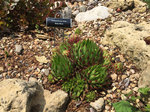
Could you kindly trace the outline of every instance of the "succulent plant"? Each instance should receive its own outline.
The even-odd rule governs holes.
[[[69,74],[71,74],[73,69],[72,65],[70,61],[66,56],[56,53],[57,54],[53,56],[52,60],[51,69],[53,71],[51,71],[54,77],[59,80],[59,79],[63,79],[63,80],[70,77]]]
[[[121,72],[123,69],[123,63],[119,62],[117,63],[115,63],[114,66],[113,66],[115,71],[117,72]]]
[[[82,74],[83,77],[86,77],[84,79],[88,84],[91,89],[95,89],[100,88],[103,86],[103,83],[104,85],[107,78],[107,68],[102,66],[103,65],[94,65],[87,68],[88,69],[83,70],[81,74]]]
[[[73,95],[71,96],[74,98],[75,98],[79,97],[83,92],[84,91],[86,86],[85,85],[85,81],[83,80],[82,79],[80,75],[78,73],[76,76],[69,80],[65,82],[64,83],[62,86],[63,89]]]
[[[80,35],[82,32],[80,28],[78,28],[75,30],[75,34]]]
[[[83,68],[87,66],[90,66],[94,64],[98,64],[103,62],[102,51],[94,42],[88,39],[89,40],[85,40],[78,42],[76,45],[75,43],[71,53],[70,53],[72,60],[73,58],[76,63],[78,67],[83,67]]]
[[[86,94],[86,98],[85,98],[88,102],[93,100],[96,96],[96,95],[95,91],[91,91]]]
[[[104,84],[106,84],[108,74],[107,71],[111,61],[110,58],[109,54],[107,52],[103,52],[102,49],[97,46],[93,41],[88,39],[86,40],[82,40],[78,37],[72,37],[60,45],[59,49],[57,49],[52,58],[51,67],[52,75],[48,77],[51,81],[62,80],[62,88],[66,91],[71,94],[72,98],[78,98],[85,95],[86,99],[92,100],[95,95],[94,90],[97,89],[102,88]],[[89,93],[91,91],[94,91],[90,93]],[[89,96],[92,95],[92,97]]]

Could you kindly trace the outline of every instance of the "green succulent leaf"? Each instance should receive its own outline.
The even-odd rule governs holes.
[[[147,104],[145,108],[145,112],[150,112],[150,104]]]
[[[127,101],[122,100],[122,101],[115,103],[113,103],[113,107],[114,107],[116,112],[138,112],[138,110],[134,107]]]
[[[141,88],[138,90],[141,94],[145,95],[148,95],[149,91],[150,93],[150,88],[148,87],[143,87],[145,88]]]
[[[92,92],[88,92],[86,95],[86,100],[89,102],[95,99],[96,95],[95,91],[90,91]]]

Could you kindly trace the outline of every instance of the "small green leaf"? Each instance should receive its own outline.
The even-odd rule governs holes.
[[[138,110],[127,101],[122,100],[122,101],[115,103],[113,103],[113,107],[114,107],[116,112],[137,112]]]
[[[145,95],[148,95],[148,92],[150,92],[150,88],[148,87],[143,87],[145,88],[141,88],[138,90],[141,94]]]
[[[129,100],[133,101],[137,101],[135,100],[138,99],[138,97],[132,96],[131,97]]]
[[[145,108],[145,112],[150,112],[150,104],[147,104]]]

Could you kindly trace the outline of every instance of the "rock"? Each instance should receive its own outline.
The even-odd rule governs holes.
[[[53,38],[48,35],[44,34],[36,34],[36,37],[39,38],[35,40],[35,41],[39,41],[38,39],[44,40],[50,39]]]
[[[132,91],[138,92],[138,89],[140,88],[136,87],[132,89],[134,90]]]
[[[150,66],[148,66],[147,69],[146,69],[142,72],[141,77],[139,80],[138,85],[139,88],[146,87],[146,86],[150,87]]]
[[[123,94],[121,94],[121,100],[126,100],[128,98]]]
[[[36,82],[37,82],[37,79],[33,77],[30,77],[29,80],[29,82],[33,82],[31,81]]]
[[[77,10],[72,13],[75,17],[78,13],[79,15],[79,10]]]
[[[81,5],[80,8],[80,12],[85,12],[87,8],[86,9],[86,5]]]
[[[46,104],[46,105],[43,112],[65,112],[66,107],[69,100],[68,94],[61,90],[59,90],[51,94],[50,93],[49,91],[45,90],[44,93]]]
[[[121,77],[123,81],[126,77],[127,79],[127,76],[126,75],[122,75]]]
[[[130,71],[133,75],[135,72],[135,70],[134,69],[130,69]]]
[[[101,112],[103,110],[104,104],[104,99],[102,98],[100,98],[94,102],[91,102],[90,105],[91,106],[95,109],[96,109],[97,112]]]
[[[92,108],[90,108],[90,112],[96,112],[96,110]]]
[[[121,9],[119,10],[123,11],[132,10],[132,8],[134,12],[145,12],[147,10],[147,6],[146,3],[143,2],[139,0],[112,0],[108,2],[107,1],[106,6],[115,10]]]
[[[15,45],[15,52],[19,54],[21,54],[21,53],[23,49],[22,45]]]
[[[109,110],[111,107],[108,105],[106,105],[105,108],[107,110]]]
[[[35,56],[36,60],[41,63],[48,63],[50,61],[48,60],[47,60],[45,56]]]
[[[144,38],[149,36],[150,34],[150,23],[143,22],[139,24],[131,24],[127,22],[123,21],[117,21],[119,22],[115,22],[109,30],[107,30],[102,41],[102,43],[107,45],[109,44],[114,46],[118,46],[121,50],[122,53],[126,55],[135,63],[137,68],[141,68],[142,70],[146,68],[148,63],[150,62],[149,60],[150,58],[150,46],[145,44]]]
[[[66,107],[68,103],[68,94],[61,90],[59,90],[51,94],[50,91],[46,90],[44,90],[40,84],[38,82],[34,81],[28,82],[23,80],[17,79],[8,79],[0,82],[0,92],[1,90],[0,99],[0,112],[65,112]]]
[[[44,107],[45,103],[44,99],[42,95],[43,94],[43,90],[42,86],[41,86],[36,82],[27,83],[27,82],[22,80],[16,79],[8,79],[0,82],[0,92],[1,90],[0,99],[0,112],[31,112],[29,111],[36,112],[41,112]],[[36,100],[39,100],[42,104],[39,105],[37,101],[36,103]]]
[[[62,18],[66,18],[70,19],[72,15],[72,9],[69,7],[65,7],[65,8],[62,12]]]
[[[4,68],[2,67],[0,67],[0,72],[4,71]]]
[[[79,22],[92,21],[92,20],[103,19],[107,18],[109,15],[108,8],[100,5],[92,9],[85,12],[80,12],[75,18],[76,21]]]
[[[134,0],[134,7],[136,7],[132,10],[135,12],[143,13],[146,12],[146,11],[148,8],[147,4],[143,2],[140,0]]]
[[[113,81],[117,80],[117,74],[114,73],[110,75]]]
[[[148,38],[147,36],[144,40],[148,46],[149,44],[150,46],[150,36]]]
[[[3,75],[0,74],[0,79],[3,78]]]
[[[41,72],[45,74],[47,77],[49,74],[49,69],[42,69]]]
[[[130,80],[132,81],[139,80],[140,75],[138,74],[140,73],[138,73],[130,75]]]

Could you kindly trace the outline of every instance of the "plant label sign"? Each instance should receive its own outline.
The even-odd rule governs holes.
[[[51,27],[58,27],[67,28],[71,28],[72,26],[72,19],[68,19],[56,18],[52,18],[48,17],[47,19],[46,17],[46,26]]]

